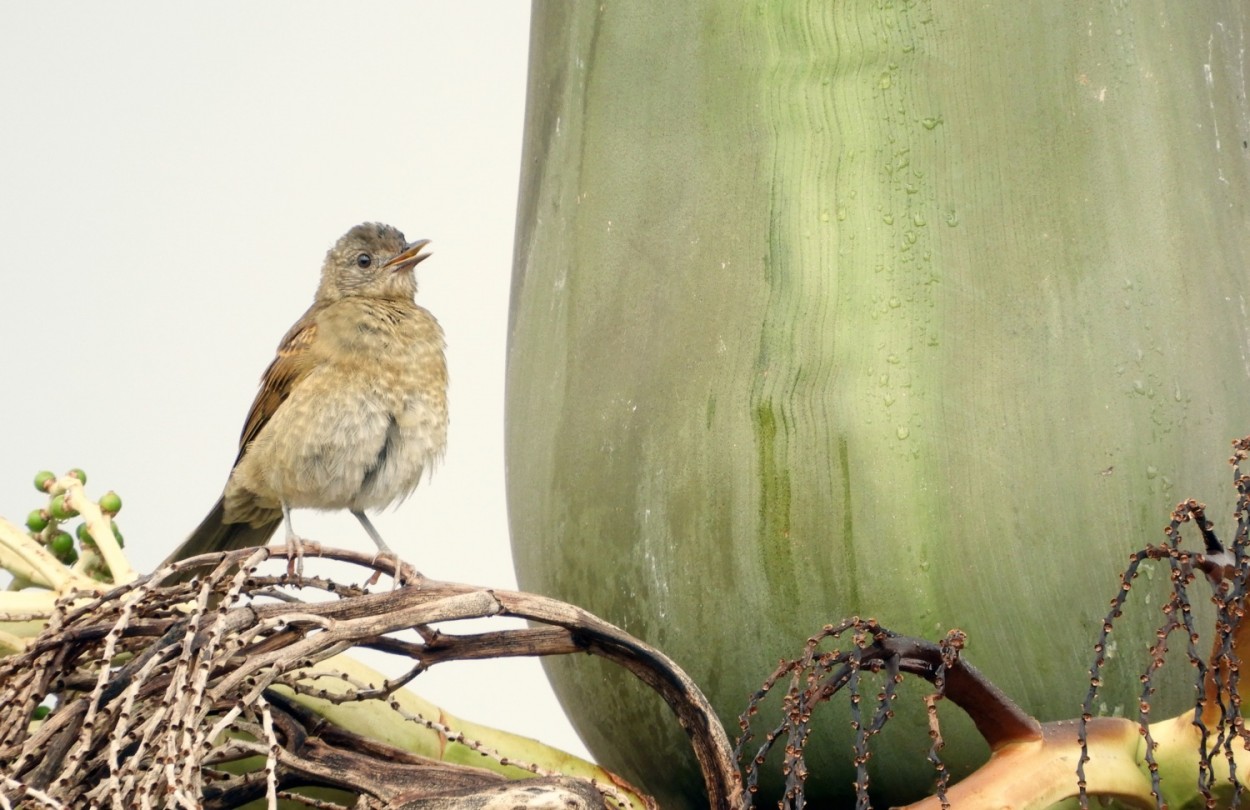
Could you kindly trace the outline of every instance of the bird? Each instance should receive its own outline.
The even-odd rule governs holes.
[[[393,226],[372,222],[354,226],[327,251],[313,303],[281,339],[275,357],[265,371],[241,432],[238,453],[222,494],[200,524],[165,561],[165,565],[205,553],[265,545],[284,521],[288,546],[299,548],[299,538],[291,524],[291,509],[349,510],[383,554],[393,553],[365,514],[405,500],[445,454],[448,423],[446,346],[444,332],[432,313],[416,303],[415,267],[430,256],[428,238],[410,242]]]

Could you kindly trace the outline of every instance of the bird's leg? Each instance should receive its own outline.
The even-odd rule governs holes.
[[[393,554],[393,552],[382,538],[365,513],[361,510],[351,510],[351,514],[359,521],[378,549],[380,553]]]
[[[400,563],[398,558],[382,538],[379,533],[362,510],[351,510],[351,514],[355,516],[377,547],[378,553],[375,557],[383,555],[392,557],[395,561],[394,581],[396,585],[402,584],[400,578]]]
[[[286,532],[285,540],[288,546],[288,576],[295,576],[302,577],[303,555],[303,546],[301,538],[294,531],[289,507],[284,501],[281,505]]]

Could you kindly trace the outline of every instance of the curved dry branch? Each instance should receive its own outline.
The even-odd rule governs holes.
[[[1042,725],[975,668],[960,657],[944,662],[941,644],[909,637],[893,636],[880,643],[879,655],[883,658],[897,657],[901,671],[916,675],[936,684],[941,676],[945,678],[943,696],[964,710],[992,751],[1009,744],[1042,738]]]
[[[33,799],[38,791],[68,806],[84,803],[123,806],[144,795],[174,806],[230,807],[303,786],[333,786],[393,802],[463,793],[467,786],[496,792],[500,776],[422,757],[409,760],[388,750],[394,768],[346,769],[348,760],[381,755],[343,724],[332,732],[308,707],[328,716],[340,708],[390,714],[439,736],[438,749],[493,754],[491,747],[404,706],[400,687],[434,664],[501,656],[593,653],[619,664],[660,693],[690,734],[714,807],[738,807],[743,794],[727,737],[697,686],[665,655],[579,608],[540,596],[430,580],[392,560],[304,543],[303,556],[349,563],[369,577],[365,584],[344,586],[325,578],[259,574],[256,568],[274,556],[285,561],[286,548],[249,549],[192,558],[100,595],[61,599],[47,629],[22,652],[0,661],[0,797]],[[410,672],[394,680],[362,676],[337,655],[360,646],[412,659]],[[495,616],[513,616],[546,626],[457,635],[432,626]],[[495,753],[499,768],[553,780],[553,789],[569,789],[555,773],[533,764],[518,772],[514,754]],[[602,772],[599,788],[616,803],[639,795],[619,779]],[[27,725],[35,706],[52,698],[56,710],[32,732]],[[368,584],[396,572],[408,585],[372,593]],[[221,768],[257,756],[264,765],[233,776]],[[358,724],[369,730],[378,717],[371,714]],[[181,583],[187,572],[205,576]]]

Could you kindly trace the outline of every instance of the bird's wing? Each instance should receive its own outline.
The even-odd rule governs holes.
[[[250,409],[240,438],[239,451],[235,465],[242,459],[249,445],[256,437],[293,390],[315,365],[315,359],[310,349],[316,337],[317,329],[316,316],[319,308],[315,305],[289,330],[280,343],[275,357],[263,375],[258,393]]]

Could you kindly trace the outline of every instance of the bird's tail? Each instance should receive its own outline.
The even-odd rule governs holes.
[[[280,523],[283,515],[275,511],[273,518],[259,525],[251,525],[247,523],[227,523],[224,519],[224,498],[220,498],[200,524],[182,544],[162,563],[162,567],[171,563],[209,552],[226,551],[265,545]]]

